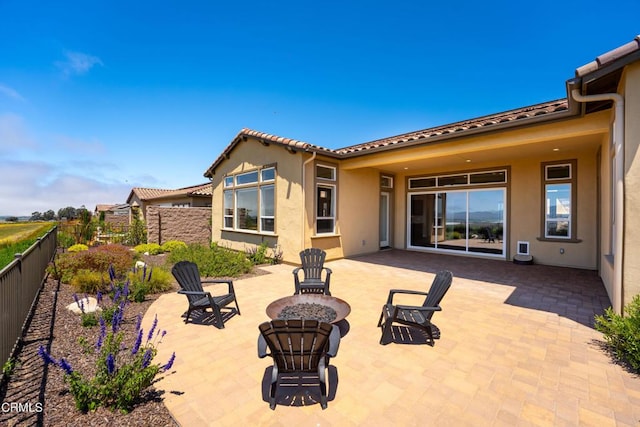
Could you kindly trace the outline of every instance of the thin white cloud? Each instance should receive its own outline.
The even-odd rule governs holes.
[[[100,155],[106,153],[106,148],[100,141],[93,139],[89,141],[86,141],[74,138],[64,135],[60,135],[56,137],[57,145],[60,149],[72,152],[75,154]]]
[[[26,148],[31,148],[35,146],[35,144],[24,124],[24,121],[21,116],[13,113],[7,113],[3,114],[0,114],[0,153],[10,151]]]
[[[14,89],[1,83],[0,84],[0,94],[12,99],[15,100],[23,102],[26,101],[24,97],[18,92]]]
[[[85,169],[71,170],[41,161],[12,161],[0,159],[0,215],[8,215],[27,216],[34,212],[44,212],[50,209],[56,212],[60,209],[69,206],[78,208],[83,205],[91,210],[98,204],[109,203],[124,203],[131,189],[131,185],[121,182],[94,179],[93,174],[87,174]]]
[[[66,60],[62,61],[58,61],[54,64],[62,71],[65,76],[78,75],[86,74],[90,69],[97,65],[103,65],[103,64],[99,57],[79,52],[67,51],[64,53]]]

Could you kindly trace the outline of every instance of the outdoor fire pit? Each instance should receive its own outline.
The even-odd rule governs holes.
[[[266,309],[266,313],[271,319],[286,318],[312,318],[316,320],[326,321],[329,323],[336,323],[344,319],[350,312],[350,307],[348,303],[338,298],[320,294],[300,294],[281,298],[269,304]]]

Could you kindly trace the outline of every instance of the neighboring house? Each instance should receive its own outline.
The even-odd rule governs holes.
[[[94,210],[94,216],[99,219],[109,224],[116,225],[129,225],[129,210],[130,208],[128,204],[98,204]]]
[[[150,205],[165,207],[211,207],[212,198],[211,183],[207,183],[173,190],[163,189],[141,188],[136,187],[132,189],[127,199],[127,203],[131,208],[131,221],[136,211],[141,217],[141,219],[146,220],[146,208]]]
[[[640,237],[640,199],[635,186],[640,182],[640,161],[635,161],[640,142],[640,37],[575,70],[575,78],[566,81],[567,98],[334,150],[243,128],[204,174],[212,180],[212,240],[242,250],[248,244],[280,244],[285,261],[297,263],[299,250],[315,246],[326,250],[330,259],[367,253],[387,247],[508,260],[519,254],[530,254],[536,263],[598,270],[617,313],[640,291]]]

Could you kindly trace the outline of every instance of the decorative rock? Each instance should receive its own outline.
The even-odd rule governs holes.
[[[88,297],[84,298],[78,299],[78,303],[74,302],[65,307],[66,309],[76,314],[82,314],[83,312],[80,306],[82,306],[84,310],[84,313],[91,313],[103,310],[98,304],[96,299],[92,297]]]
[[[146,266],[145,262],[141,261],[137,261],[135,264],[135,267],[138,268],[142,268],[146,267]]]

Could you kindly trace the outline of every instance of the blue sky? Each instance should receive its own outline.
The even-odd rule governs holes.
[[[483,2],[462,1],[432,5],[425,1],[277,1],[273,2],[155,1],[60,1],[0,0],[0,215],[25,215],[68,206],[94,208],[97,203],[124,203],[132,187],[177,188],[206,182],[203,173],[242,127],[335,148],[565,97],[565,81],[573,76],[575,69],[605,52],[631,41],[639,32],[640,1],[617,1],[613,12],[597,1]]]

